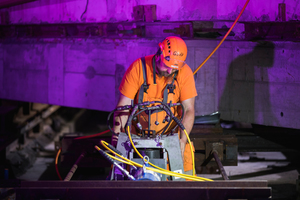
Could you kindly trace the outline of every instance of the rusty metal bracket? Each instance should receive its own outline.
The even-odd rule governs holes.
[[[198,134],[192,131],[191,135],[190,137],[194,144],[195,150],[195,166],[197,174],[216,174],[221,173],[213,157],[212,152],[215,149],[218,154],[218,156],[223,166],[237,166],[238,145],[236,136],[232,135],[214,134],[216,133],[205,134],[201,132]]]

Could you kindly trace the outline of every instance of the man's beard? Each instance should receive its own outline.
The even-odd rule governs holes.
[[[165,71],[162,71],[158,68],[160,67],[156,67],[157,74],[161,77],[163,76],[164,77],[168,77],[172,76],[175,72],[174,72],[170,74],[169,73]]]

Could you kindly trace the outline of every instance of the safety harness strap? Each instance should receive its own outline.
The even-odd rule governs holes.
[[[144,92],[147,93],[148,88],[149,90],[149,85],[147,83],[146,68],[145,57],[142,57],[141,59],[142,63],[142,67],[144,82],[141,86],[139,91],[138,102],[138,103],[142,103],[143,101],[144,96]],[[174,94],[175,87],[174,82],[178,73],[178,71],[177,70],[174,74],[171,84],[167,84],[164,90],[163,102],[166,103],[167,103],[168,99],[168,95],[169,93],[173,93]],[[153,77],[156,77],[155,72],[156,71],[152,71],[154,72]],[[155,68],[155,63],[153,63],[153,68]],[[154,78],[154,82],[156,85],[156,82]]]
[[[147,81],[146,76],[147,78],[146,73],[146,68],[145,57],[142,57],[141,59],[142,63],[142,67],[144,82],[141,86],[139,92],[138,103],[142,103],[143,102],[144,92],[147,93],[148,88],[149,90],[149,84],[148,86],[146,79]]]
[[[163,101],[165,103],[167,103],[168,99],[168,94],[172,93],[175,94],[174,92],[175,88],[174,82],[176,79],[176,77],[178,72],[177,70],[174,74],[171,84],[167,84],[164,90],[164,94]]]

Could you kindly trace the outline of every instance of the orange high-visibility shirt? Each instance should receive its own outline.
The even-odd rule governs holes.
[[[127,70],[125,74],[119,87],[119,91],[125,96],[131,99],[135,99],[136,96],[140,88],[144,81],[142,67],[141,58],[135,60]],[[174,99],[173,103],[181,102],[187,99],[197,96],[197,93],[193,73],[189,66],[186,63],[179,71],[174,83],[176,88],[175,89]],[[147,84],[149,84],[149,89],[147,90],[148,96],[157,99],[163,99],[163,92],[165,87],[168,82],[171,82],[173,77],[159,77],[156,73],[156,81],[157,85],[154,85],[153,80],[153,72],[152,59],[154,55],[150,55],[145,57],[146,65]]]
[[[186,64],[179,70],[174,83],[175,87],[174,94],[168,94],[168,104],[172,99],[172,103],[177,103],[197,96],[197,93],[193,73],[189,66]],[[125,96],[131,99],[135,99],[135,103],[137,103],[138,95],[140,88],[144,82],[142,64],[142,62],[140,58],[133,62],[127,70],[125,74],[119,87],[119,91]],[[163,101],[163,95],[166,85],[172,83],[173,76],[169,77],[159,77],[156,73],[156,85],[154,85],[152,59],[154,55],[150,55],[145,57],[146,69],[146,81],[149,86],[149,88],[146,95],[144,92],[144,101]],[[162,131],[167,123],[164,124],[160,121],[166,116],[162,111],[158,114],[155,113],[151,115],[152,119],[151,126],[150,130],[154,130],[158,132]],[[184,158],[184,171],[192,170],[192,165],[191,154],[189,146],[185,147]],[[147,125],[147,117],[140,117],[139,119],[142,125]],[[153,125],[155,120],[159,121],[159,126]],[[181,112],[177,109],[173,108],[172,111]],[[179,113],[174,113],[175,117],[181,114]],[[141,122],[142,119],[145,122]]]

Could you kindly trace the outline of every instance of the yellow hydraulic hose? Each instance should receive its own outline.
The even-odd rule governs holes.
[[[188,134],[186,130],[187,129],[184,129],[184,133],[185,133],[188,140],[189,145],[192,157],[192,165],[193,169],[192,167],[193,172],[193,176],[195,176],[195,166],[194,155],[192,145]]]
[[[130,131],[130,127],[128,125],[127,129],[128,127],[128,136],[132,146],[137,154],[142,158],[143,158],[143,157],[136,148],[132,140]],[[154,167],[161,170],[166,170],[155,165],[150,162],[147,163]]]
[[[118,158],[107,153],[106,153],[109,157],[114,159],[125,164],[134,166],[134,164],[130,162],[128,162],[124,160],[120,159],[121,158],[123,157],[118,155],[120,154],[115,153],[115,155],[119,156],[120,158]],[[94,147],[99,151],[101,149],[97,146]],[[110,150],[110,148],[106,146],[104,147]]]
[[[164,171],[150,167],[146,167],[147,170],[151,170],[155,172],[168,175],[172,176],[176,176],[178,177],[187,179],[191,180],[200,181],[204,181],[202,180],[196,179],[200,177],[192,177],[188,178],[184,176],[181,176],[184,174],[180,174],[176,175],[168,171]],[[134,165],[134,166],[142,168],[144,166],[140,164],[133,161],[129,161],[133,164],[130,165]],[[121,160],[115,157],[108,155],[112,158],[119,161]],[[101,149],[97,146],[94,147],[99,151]],[[125,157],[122,158],[125,159]],[[124,162],[124,161],[120,161],[122,162]]]
[[[213,181],[213,180],[201,177],[193,176],[184,174],[176,173],[171,171],[165,170],[161,170],[150,167],[146,167],[147,170],[151,170],[155,172],[167,175],[180,177],[181,178],[197,181]],[[108,147],[107,146],[105,141],[101,141],[102,145],[107,149],[112,152],[116,155],[123,159],[121,162],[125,162],[126,161],[132,163],[130,164],[141,168],[144,166],[140,164],[130,160],[120,155],[115,152],[114,152]],[[94,147],[99,151],[101,149],[97,146]],[[117,160],[117,159],[116,157],[110,156],[112,158]],[[119,159],[118,159],[119,162],[121,160]]]
[[[194,72],[193,74],[195,75],[197,72],[207,61],[216,51],[221,45],[227,37],[232,30],[233,28],[234,27],[241,16],[250,0],[247,0],[244,6],[236,19],[229,30],[228,31],[220,42],[217,46],[209,55],[200,65]]]
[[[58,169],[58,159],[60,154],[62,150],[61,148],[60,148],[57,153],[56,156],[55,160],[55,164],[56,172],[60,180],[64,180],[61,178],[61,176]]]
[[[212,181],[211,179],[207,179],[202,177],[193,176],[184,174],[177,173],[163,169],[158,171],[156,169],[156,172],[161,173],[163,171],[169,174],[166,175],[170,175],[170,172],[172,176],[180,176],[180,178],[190,179],[191,180],[204,181]],[[120,160],[119,158],[118,161],[122,162],[128,161],[126,162],[136,163],[124,157],[113,151],[108,147],[108,143],[102,140],[101,143],[104,147],[112,153],[116,155],[126,161],[121,161]],[[142,167],[142,165],[138,164],[138,166],[135,164],[134,164],[135,166],[140,167]],[[109,156],[112,157],[110,158],[117,159],[116,157]],[[101,148],[94,147],[98,150]],[[133,165],[132,163],[131,165]],[[152,167],[151,169],[153,169]],[[164,172],[163,174],[165,174]]]
[[[128,129],[127,128],[128,132],[128,136],[133,147],[136,153],[142,158],[144,157],[139,153],[134,144],[131,137],[129,126],[127,127]],[[192,147],[192,145],[191,145],[190,146],[192,155],[193,163],[193,176],[184,174],[185,175],[188,177],[196,177],[195,174],[194,157]],[[164,169],[157,166],[149,162],[148,164],[149,164],[154,167],[162,171],[166,171],[169,172],[169,170]],[[190,141],[191,142],[187,133],[186,130],[184,130],[189,142],[191,144]],[[205,179],[206,178],[198,177],[201,179]],[[179,174],[179,173],[172,172],[172,173]],[[207,179],[211,181],[213,180],[209,179]],[[175,174],[174,176],[176,176]]]
[[[185,129],[184,130],[184,131],[188,139],[188,141],[190,145],[189,145],[191,149],[192,158],[193,162],[193,176],[195,176],[195,169],[194,158],[193,151],[192,147],[191,142],[187,133]],[[136,153],[142,158],[144,157],[139,153],[134,144],[132,140],[130,131],[130,127],[128,125],[127,129],[128,127],[127,131],[128,129],[128,136],[133,147]],[[162,171],[168,171],[168,170],[161,168],[155,165],[150,162],[147,163],[151,165],[151,166],[156,168]]]

